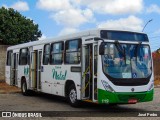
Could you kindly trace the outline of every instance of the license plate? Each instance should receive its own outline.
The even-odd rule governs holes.
[[[137,99],[130,99],[129,98],[128,103],[133,104],[137,103]]]

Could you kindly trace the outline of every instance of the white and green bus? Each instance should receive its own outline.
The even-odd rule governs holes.
[[[148,38],[146,34],[142,33],[135,32],[129,31],[109,30],[103,29],[96,29],[68,35],[60,37],[38,41],[31,42],[8,47],[7,51],[6,72],[5,74],[6,78],[6,83],[20,87],[22,91],[23,95],[28,95],[32,91],[42,92],[59,96],[63,96],[67,98],[69,102],[72,106],[78,106],[79,101],[83,101],[96,103],[101,104],[131,104],[139,102],[147,102],[153,100],[154,88],[154,81],[152,60],[150,47]]]

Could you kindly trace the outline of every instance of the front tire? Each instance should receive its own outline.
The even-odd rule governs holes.
[[[71,106],[76,107],[78,107],[80,102],[80,101],[77,100],[77,94],[75,86],[72,84],[69,89],[68,96],[68,100]]]

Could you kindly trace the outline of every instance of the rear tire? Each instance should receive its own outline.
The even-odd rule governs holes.
[[[29,94],[29,90],[27,90],[27,85],[25,81],[23,81],[21,85],[21,91],[24,96],[28,96]]]
[[[77,94],[75,86],[73,84],[69,87],[68,96],[68,101],[72,107],[79,107],[80,101],[77,100]]]

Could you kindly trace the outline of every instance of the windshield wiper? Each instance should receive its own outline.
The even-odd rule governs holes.
[[[124,58],[125,63],[126,65],[126,52],[124,48],[122,48],[122,47],[118,41],[115,41],[115,45],[117,49]]]
[[[137,64],[137,60],[138,52],[141,46],[142,42],[138,42],[140,43],[136,46],[135,52],[134,50],[134,54],[136,58],[136,62]]]
[[[115,45],[118,51],[124,56],[125,56],[125,52],[122,47],[118,41],[115,41]]]
[[[137,58],[139,48],[141,47],[142,42],[138,42],[140,43],[136,46],[136,48],[134,52],[135,57]]]

